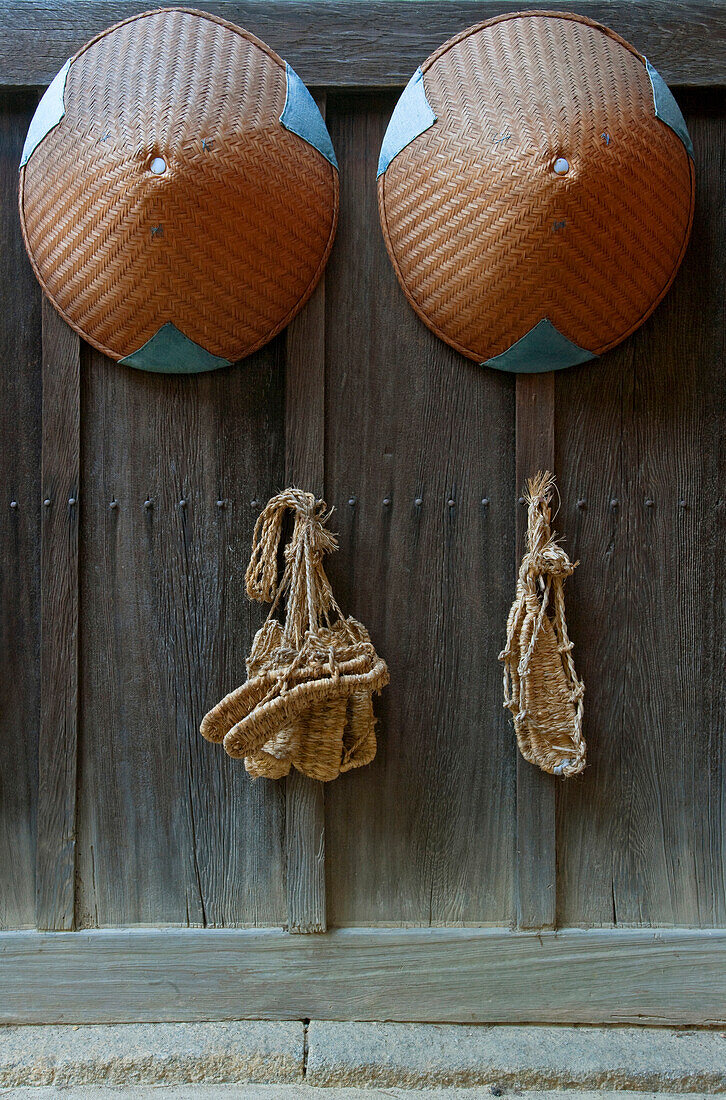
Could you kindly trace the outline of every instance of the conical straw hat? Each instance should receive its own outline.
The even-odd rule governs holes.
[[[87,341],[110,357],[144,369],[190,372],[223,366],[251,353],[278,333],[304,304],[322,273],[335,233],[338,205],[338,174],[332,144],[317,106],[299,78],[273,51],[250,34],[212,15],[181,8],[146,12],[106,30],[69,60],[48,89],[29,128],[20,171],[20,213],[27,249],[41,285],[62,315]]]
[[[382,146],[378,177],[379,210],[387,248],[406,297],[425,323],[441,338],[477,362],[507,370],[537,371],[569,366],[597,357],[627,337],[647,318],[671,285],[688,243],[694,206],[694,172],[690,139],[682,116],[668,88],[649,62],[614,32],[580,16],[554,11],[508,14],[470,28],[445,44],[419,68],[398,102]]]

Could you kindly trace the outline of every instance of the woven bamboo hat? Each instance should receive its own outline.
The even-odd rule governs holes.
[[[683,117],[666,84],[646,59],[614,32],[577,14],[535,11],[501,16],[471,28],[447,42],[418,69],[397,104],[383,142],[378,171],[379,210],[386,244],[404,293],[423,321],[444,341],[483,364],[514,371],[551,370],[584,362],[612,348],[642,324],[666,293],[681,262],[689,238],[694,206],[693,150]]]
[[[147,370],[193,372],[224,366],[255,351],[284,327],[304,304],[322,273],[334,237],[338,207],[338,172],[332,144],[317,106],[297,75],[266,45],[242,29],[205,13],[180,8],[147,12],[111,27],[85,46],[63,66],[45,94],[32,121],[22,155],[19,196],[22,227],[30,259],[43,288],[63,317],[84,339],[114,359]]]

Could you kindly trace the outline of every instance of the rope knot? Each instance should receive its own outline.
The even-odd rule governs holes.
[[[572,563],[564,549],[552,538],[542,549],[525,555],[522,566],[526,565],[526,575],[535,578],[542,576],[566,578],[572,575],[578,563]]]

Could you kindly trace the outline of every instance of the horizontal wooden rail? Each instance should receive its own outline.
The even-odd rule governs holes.
[[[726,1025],[726,930],[611,929],[532,933],[476,928],[402,929],[345,928],[314,937],[291,937],[276,929],[138,929],[46,933],[0,932],[0,1023],[224,1020],[238,1018],[396,1020],[400,1021],[682,1024]]]
[[[307,4],[286,0],[219,0],[195,5],[233,21],[258,35],[293,65],[303,80],[314,86],[332,88],[401,87],[419,65],[439,44],[465,27],[493,15],[522,8],[522,3],[501,3],[494,0],[431,0],[415,4],[407,0],[308,0]],[[720,0],[563,0],[538,2],[531,7],[573,10],[607,24],[630,41],[653,62],[667,82],[676,85],[704,86],[726,84],[726,22]],[[48,84],[69,55],[108,25],[154,5],[136,0],[0,0],[0,85],[42,86]]]

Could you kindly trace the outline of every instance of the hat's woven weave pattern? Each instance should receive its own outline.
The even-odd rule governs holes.
[[[42,285],[68,321],[99,349],[118,359],[139,348],[168,320],[212,354],[234,361],[261,346],[288,322],[313,289],[331,247],[337,218],[338,176],[331,164],[313,147],[278,122],[287,96],[285,66],[265,45],[233,25],[186,9],[151,12],[110,29],[82,50],[70,66],[65,92],[66,115],[41,142],[21,173],[21,214],[30,255]],[[150,161],[163,156],[168,169],[157,177],[149,171]]]
[[[651,85],[641,56],[616,35],[578,16],[539,12],[504,16],[468,30],[445,45],[422,66],[425,92],[438,121],[397,154],[379,180],[379,208],[387,246],[407,298],[431,329],[465,354],[480,361],[502,353],[546,316],[570,341],[598,355],[623,339],[641,323],[667,291],[688,242],[695,186],[691,161],[679,137],[655,115]],[[566,175],[555,175],[552,165],[561,156],[571,165]]]

